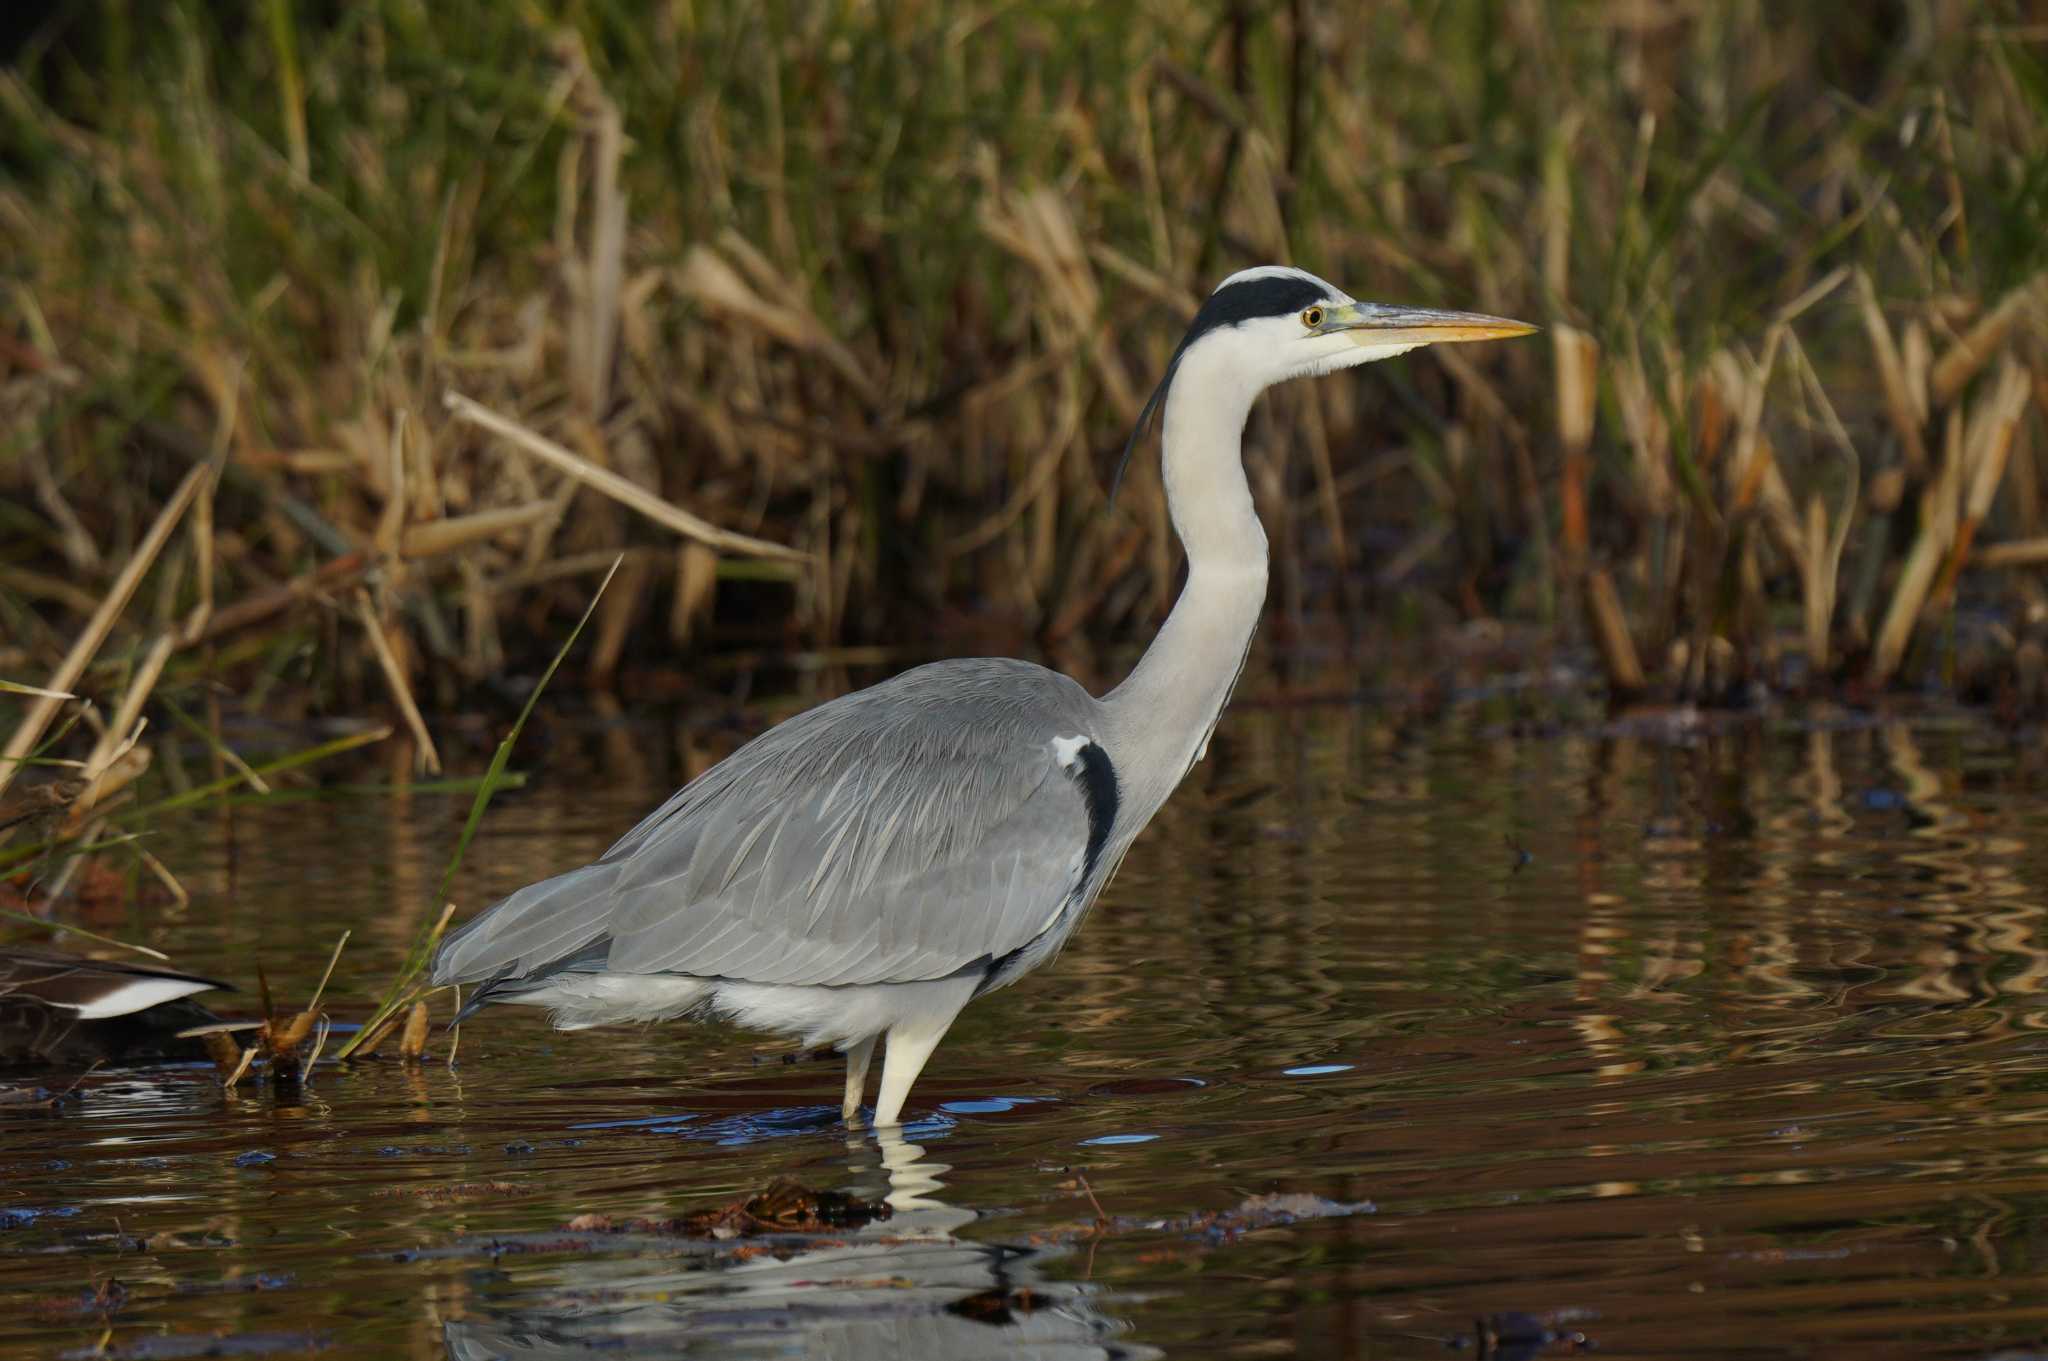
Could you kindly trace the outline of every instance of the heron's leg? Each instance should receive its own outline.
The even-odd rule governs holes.
[[[916,1079],[957,1015],[957,1011],[938,1016],[922,1016],[900,1022],[889,1030],[883,1070],[875,1111],[875,1124],[879,1127],[899,1124],[902,1107]]]
[[[845,1051],[847,1066],[845,1092],[842,1107],[842,1120],[849,1124],[853,1123],[861,1108],[866,1078],[877,1040],[877,1036],[870,1036],[846,1047]]]

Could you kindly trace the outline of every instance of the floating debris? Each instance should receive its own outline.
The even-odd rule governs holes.
[[[890,1218],[893,1212],[887,1203],[867,1201],[844,1192],[818,1190],[791,1178],[778,1178],[756,1196],[672,1219],[659,1220],[640,1218],[616,1221],[602,1214],[580,1214],[563,1225],[564,1231],[582,1233],[645,1233],[721,1240],[765,1234],[811,1234],[840,1232]]]

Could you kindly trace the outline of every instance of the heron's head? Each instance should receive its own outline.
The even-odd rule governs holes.
[[[1248,397],[1283,380],[1326,373],[1402,354],[1419,346],[1516,337],[1536,330],[1530,324],[1489,315],[1360,302],[1313,274],[1288,266],[1260,266],[1227,277],[1204,302],[1140,416],[1124,455],[1125,464],[1154,411],[1161,407],[1178,376],[1199,371],[1204,382],[1225,381]]]

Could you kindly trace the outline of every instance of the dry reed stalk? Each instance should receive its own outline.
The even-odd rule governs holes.
[[[1555,361],[1555,394],[1562,459],[1560,477],[1562,571],[1568,579],[1584,571],[1590,542],[1586,501],[1590,448],[1597,402],[1599,346],[1592,336],[1568,324],[1558,322],[1551,331]]]
[[[1122,420],[1135,421],[1140,404],[1127,370],[1113,347],[1101,304],[1101,292],[1067,201],[1049,187],[1026,192],[1012,192],[994,197],[983,206],[980,223],[985,235],[1034,269],[1049,305],[1039,308],[1039,315],[1052,323],[1049,339],[1077,344],[1088,349],[1099,382]]]
[[[698,625],[712,617],[716,598],[718,557],[712,550],[698,543],[686,541],[678,547],[675,570],[675,580],[669,624],[672,641],[680,644],[687,643]]]
[[[941,548],[944,557],[957,557],[977,550],[998,538],[1045,492],[1079,434],[1083,413],[1081,405],[1071,383],[1062,384],[1063,399],[1056,411],[1057,427],[1051,435],[1039,443],[1040,450],[1020,484],[1001,507],[978,524]]]
[[[77,614],[90,615],[98,606],[100,598],[71,582],[25,568],[0,565],[0,586],[25,598],[41,598],[55,601]]]
[[[2001,348],[2017,322],[2029,307],[2038,306],[2048,274],[2038,275],[2012,290],[1966,332],[1933,366],[1929,380],[1929,389],[1936,405],[1945,407]]]
[[[877,403],[879,388],[852,351],[838,340],[815,313],[793,301],[802,295],[785,282],[777,293],[787,301],[771,303],[757,294],[723,257],[709,247],[700,244],[692,247],[673,279],[673,286],[684,296],[714,314],[743,323],[791,348],[815,354],[825,360],[871,408]]]
[[[369,572],[373,564],[364,553],[353,551],[327,561],[279,585],[265,588],[229,606],[220,608],[195,631],[188,629],[179,635],[180,648],[212,641],[264,621],[300,602],[351,585]]]
[[[430,1025],[428,1008],[425,1000],[414,1002],[407,1014],[400,1040],[399,1054],[401,1061],[412,1064],[420,1064],[425,1054]]]
[[[1927,326],[1919,317],[1908,318],[1901,332],[1900,353],[1906,391],[1905,395],[1918,428],[1927,429],[1933,413],[1930,398],[1932,369],[1935,363]]]
[[[1860,313],[1873,351],[1888,416],[1901,441],[1909,471],[1916,479],[1925,475],[1929,463],[1921,428],[1924,417],[1924,398],[1916,400],[1889,324],[1885,319],[1869,275],[1859,268],[1853,276]]]
[[[354,599],[355,611],[393,699],[414,740],[416,748],[416,765],[427,773],[437,775],[443,770],[440,757],[414,697],[404,668],[395,652],[366,590],[358,587]]]
[[[570,327],[570,387],[585,418],[595,420],[607,409],[613,358],[619,332],[628,202],[618,180],[625,140],[623,122],[617,105],[590,80],[587,84],[597,108],[591,117],[590,154],[593,164],[588,255],[581,261],[572,296],[577,303]]]
[[[1583,580],[1583,599],[1589,623],[1608,681],[1611,702],[1627,700],[1641,694],[1646,688],[1645,677],[1626,618],[1610,573],[1604,567],[1589,570]]]
[[[151,763],[151,751],[138,745],[147,723],[141,712],[160,677],[176,641],[169,632],[160,635],[145,655],[108,724],[101,730],[83,768],[85,788],[73,802],[58,835],[67,838],[79,836],[93,810],[109,803],[115,795],[141,777]],[[84,835],[87,842],[97,841],[100,828],[97,823]]]
[[[1660,520],[1670,516],[1676,508],[1671,469],[1671,426],[1656,398],[1635,339],[1631,335],[1629,352],[1618,356],[1612,374],[1617,409],[1634,458],[1638,493],[1649,513]]]
[[[1887,682],[1896,672],[1954,535],[1963,459],[1963,416],[1959,408],[1950,408],[1945,428],[1944,455],[1935,478],[1922,494],[1919,531],[1902,568],[1873,649],[1870,677],[1879,684]]]
[[[1803,549],[1798,558],[1801,570],[1803,619],[1809,671],[1823,673],[1830,664],[1831,623],[1839,593],[1840,564],[1854,519],[1861,488],[1861,464],[1855,449],[1802,345],[1793,334],[1787,339],[1809,400],[1821,415],[1823,427],[1842,460],[1846,472],[1845,487],[1831,520],[1818,493],[1808,499]]]
[[[452,389],[444,396],[444,403],[456,418],[494,433],[583,483],[664,526],[715,549],[790,562],[807,562],[811,556],[797,549],[720,528],[607,469],[601,467],[516,422],[498,414]]]
[[[99,761],[96,768],[86,778],[86,786],[72,802],[58,832],[61,839],[80,839],[88,843],[98,842],[101,824],[96,824],[81,838],[80,834],[93,812],[108,809],[125,800],[117,797],[145,773],[153,762],[151,750],[138,744],[145,727],[139,723],[113,751]]]
[[[108,636],[113,625],[185,513],[217,468],[210,463],[194,466],[180,482],[93,615],[43,689],[62,693],[72,689]],[[44,696],[38,698],[11,734],[5,749],[0,751],[0,794],[4,792],[64,701]]]
[[[1772,325],[1766,333],[1763,356],[1752,366],[1740,369],[1742,399],[1739,405],[1734,444],[1727,471],[1730,496],[1726,514],[1731,522],[1754,506],[1776,464],[1774,445],[1762,429],[1762,419],[1776,359],[1791,328],[1781,322]]]
[[[108,723],[107,731],[102,734],[87,759],[86,778],[92,780],[95,769],[111,759],[115,745],[124,743],[124,735],[138,730],[143,720],[142,711],[174,649],[175,637],[166,632],[155,640],[135,673]],[[126,736],[125,745],[132,745],[134,739]]]
[[[457,552],[531,526],[553,512],[552,505],[542,500],[520,505],[494,508],[445,519],[411,523],[405,526],[399,542],[399,556],[408,560],[431,558]]]
[[[1199,308],[1200,301],[1193,291],[1183,285],[1140,264],[1113,247],[1099,242],[1091,242],[1088,247],[1089,256],[1097,264],[1141,293],[1164,305],[1183,322],[1190,321]]]
[[[2030,396],[2030,384],[2026,371],[2009,357],[2001,362],[1998,379],[1992,390],[1984,395],[1971,415],[1967,440],[1968,492],[1963,505],[1961,520],[1931,598],[1940,605],[1951,601],[1959,572],[1970,554],[1979,527],[1989,513],[2006,470],[2016,433]]]
[[[608,688],[617,671],[633,622],[639,612],[651,575],[647,553],[633,552],[622,556],[616,579],[599,604],[595,618],[596,629],[587,674],[595,684]]]
[[[1989,568],[2013,568],[2039,566],[2048,563],[2048,536],[1979,545],[1970,556],[1971,565]]]
[[[40,447],[32,443],[22,450],[23,465],[28,474],[38,502],[59,531],[58,542],[62,553],[73,570],[83,575],[95,574],[101,565],[97,546],[75,511],[63,495]]]

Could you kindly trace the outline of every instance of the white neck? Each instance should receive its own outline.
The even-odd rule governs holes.
[[[1184,356],[1164,401],[1162,469],[1170,516],[1188,556],[1188,580],[1166,622],[1130,676],[1103,699],[1104,736],[1119,773],[1124,813],[1118,820],[1136,834],[1199,757],[1236,680],[1263,608],[1268,573],[1267,541],[1253,504],[1242,461],[1241,436],[1250,407],[1259,392],[1227,354],[1195,347]]]

